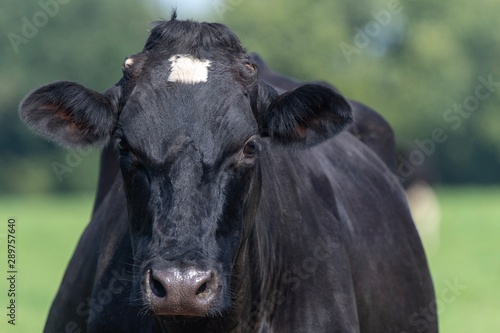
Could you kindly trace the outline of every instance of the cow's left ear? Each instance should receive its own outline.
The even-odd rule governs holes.
[[[327,86],[315,84],[306,84],[279,96],[267,94],[270,98],[270,102],[260,118],[263,122],[261,126],[274,142],[284,145],[292,145],[304,148],[316,145],[332,137],[342,131],[353,119],[350,105],[344,97]]]

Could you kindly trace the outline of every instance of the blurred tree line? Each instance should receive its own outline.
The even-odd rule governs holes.
[[[437,178],[446,183],[500,183],[500,132],[497,128],[500,118],[496,108],[500,100],[500,70],[497,59],[500,52],[499,20],[500,2],[491,0],[463,1],[400,0],[320,1],[209,0],[203,3],[204,14],[192,14],[196,18],[225,23],[236,32],[248,50],[260,53],[275,70],[303,80],[324,80],[332,83],[351,99],[362,101],[382,113],[394,127],[402,153],[398,157],[401,179],[411,176],[419,165],[432,165]],[[168,17],[171,4],[151,1],[43,0],[31,3],[7,0],[0,5],[0,25],[3,36],[0,47],[0,193],[13,192],[24,193],[37,191],[91,189],[95,186],[98,152],[92,151],[68,152],[30,134],[18,120],[17,105],[26,93],[42,84],[57,80],[74,80],[101,91],[120,79],[123,58],[142,49],[150,21]],[[179,1],[179,15],[183,18],[182,6]]]

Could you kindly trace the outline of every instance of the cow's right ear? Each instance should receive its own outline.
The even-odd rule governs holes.
[[[100,93],[73,82],[61,81],[42,86],[26,96],[19,106],[19,112],[21,120],[36,133],[60,145],[71,147],[83,147],[91,145],[103,145],[107,143],[113,130],[118,112],[119,87],[113,86],[104,93]]]

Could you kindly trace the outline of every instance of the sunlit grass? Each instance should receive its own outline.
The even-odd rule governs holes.
[[[442,214],[439,249],[429,249],[428,256],[436,288],[437,297],[440,301],[440,322],[441,332],[447,333],[490,332],[500,332],[500,301],[500,290],[498,286],[500,282],[500,188],[446,188],[438,191]],[[449,300],[443,293],[447,287],[446,281],[450,282],[457,281],[459,285],[466,288],[457,292],[455,300]]]
[[[92,207],[93,195],[62,195],[60,196],[41,196],[10,198],[4,197],[0,199],[0,207],[1,217],[5,222],[0,230],[0,234],[6,233],[6,219],[13,216],[16,220],[17,260],[17,317],[15,328],[7,324],[5,311],[1,310],[0,332],[23,332],[30,333],[42,331],[51,302],[58,288],[68,261],[85,226],[88,222]],[[0,266],[1,271],[5,273],[4,246],[2,243]],[[5,309],[6,305],[4,295],[5,290],[0,290],[1,309]],[[4,277],[2,275],[2,289]]]

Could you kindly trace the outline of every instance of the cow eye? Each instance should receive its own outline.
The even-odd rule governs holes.
[[[249,140],[245,145],[243,149],[243,152],[246,158],[250,158],[254,157],[258,147],[256,142],[253,140]]]
[[[129,150],[129,147],[127,141],[123,139],[122,139],[118,141],[118,147],[120,151],[121,152],[125,152]]]

